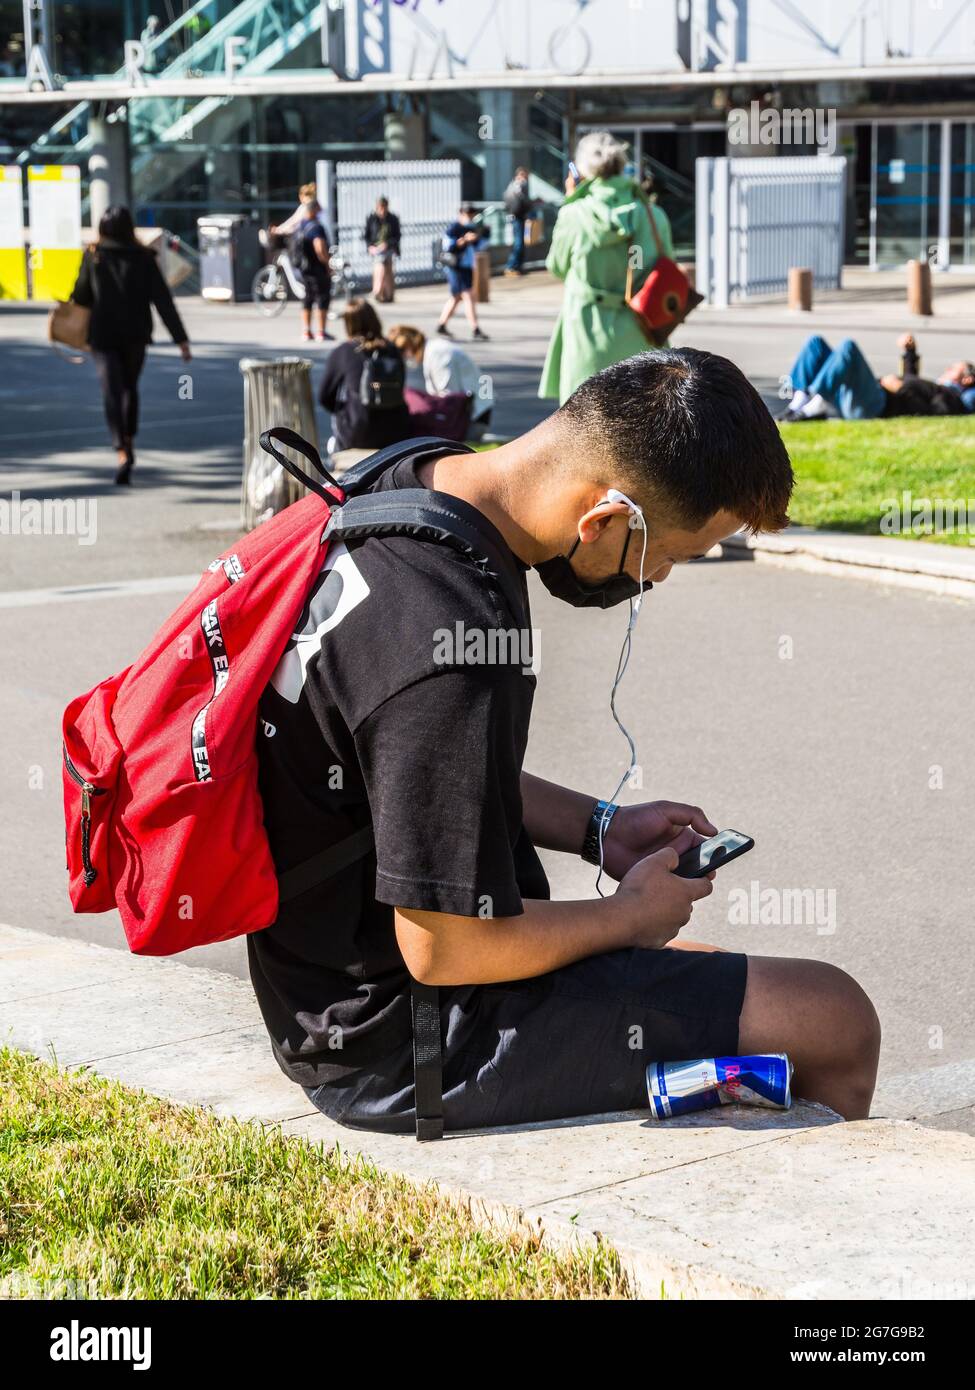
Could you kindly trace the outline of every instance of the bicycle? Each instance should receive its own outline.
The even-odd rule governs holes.
[[[280,243],[272,261],[257,272],[252,283],[252,299],[260,311],[267,317],[278,316],[290,298],[301,302],[305,297],[304,283],[292,260],[286,245]],[[339,247],[329,247],[329,265],[331,276],[331,297],[328,319],[334,319],[337,315],[333,307],[338,301],[351,299],[355,291],[355,280],[348,261],[339,254]],[[271,237],[267,231],[260,232],[261,243],[270,250],[280,239]]]

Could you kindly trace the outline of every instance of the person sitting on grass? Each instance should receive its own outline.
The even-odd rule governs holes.
[[[855,340],[845,338],[835,350],[819,335],[811,335],[803,345],[789,375],[793,394],[788,407],[780,418],[788,424],[826,419],[831,408],[846,420],[866,420],[899,416],[962,415],[975,409],[975,366],[969,362],[956,362],[936,383],[916,375],[918,360],[914,338],[905,334],[898,342],[904,353],[904,376],[888,375],[877,379]]]
[[[351,1128],[408,1133],[417,1121],[411,1007],[414,981],[427,992],[419,1032],[441,1044],[443,1117],[447,1131],[541,1121],[647,1107],[646,1066],[651,1062],[785,1051],[794,1065],[794,1094],[830,1106],[848,1120],[868,1117],[880,1049],[880,1026],[870,999],[850,975],[827,961],[729,951],[685,939],[680,933],[713,883],[674,875],[680,853],[717,830],[703,808],[670,798],[617,807],[524,770],[536,677],[525,645],[532,632],[527,570],[559,601],[597,613],[636,597],[740,528],[775,531],[785,526],[794,477],[781,434],[757,392],[732,362],[704,351],[642,352],[592,376],[535,429],[493,450],[460,453],[430,440],[381,469],[369,488],[394,506],[398,490],[426,489],[481,539],[471,550],[415,537],[372,535],[336,547],[301,621],[299,649],[288,649],[260,701],[260,717],[275,735],[257,740],[264,821],[279,874],[366,830],[364,856],[281,903],[276,923],[247,937],[251,978],[278,1063],[318,1110]],[[575,901],[552,901],[538,848],[582,857],[617,888]],[[705,620],[713,603],[709,584],[697,595],[702,623],[678,655],[684,680],[704,679],[711,659]],[[584,719],[566,727],[565,761],[590,761],[602,718],[587,701]],[[680,709],[679,690],[657,738],[682,744],[692,762],[696,735]],[[581,624],[580,641],[563,650],[566,681],[592,671],[591,626]],[[518,637],[479,657],[457,633]],[[759,757],[773,770],[777,753],[739,745],[738,762]],[[721,790],[722,811],[733,811],[735,788]],[[604,617],[622,636],[626,613]]]

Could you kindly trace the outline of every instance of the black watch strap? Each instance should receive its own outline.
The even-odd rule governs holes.
[[[601,825],[604,840],[612,819],[618,809],[618,804],[600,800],[596,804],[590,819],[581,851],[581,859],[595,866],[599,866],[600,862],[599,844]]]

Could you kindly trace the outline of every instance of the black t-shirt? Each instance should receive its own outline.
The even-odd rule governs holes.
[[[292,868],[372,820],[377,850],[326,883],[283,905],[275,925],[248,938],[251,977],[279,1064],[299,1085],[316,1086],[390,1058],[411,1038],[409,978],[394,935],[393,906],[471,916],[520,915],[523,897],[548,897],[544,870],[523,828],[520,779],[535,685],[529,646],[519,640],[490,640],[500,630],[531,631],[523,572],[524,612],[513,615],[498,585],[470,559],[450,546],[406,537],[372,538],[328,547],[325,565],[298,632],[261,701],[258,747],[266,829],[279,872]],[[390,468],[373,490],[420,486],[412,459]],[[480,526],[502,551],[506,543],[484,517]],[[477,987],[468,990],[472,1011]]]

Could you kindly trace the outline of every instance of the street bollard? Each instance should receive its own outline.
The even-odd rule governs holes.
[[[276,427],[289,427],[318,448],[318,438],[310,376],[312,363],[308,358],[288,357],[272,360],[242,359],[239,364],[244,380],[245,426],[241,496],[241,518],[243,527],[248,531],[306,494],[304,488],[260,447],[260,436],[263,431]]]
[[[813,276],[812,270],[808,268],[790,267],[788,274],[788,307],[793,310],[808,311],[812,310]]]
[[[491,256],[489,250],[475,252],[474,283],[474,297],[476,302],[489,302],[489,288],[491,272]]]
[[[910,260],[907,264],[907,300],[909,313],[921,316],[931,316],[933,312],[931,272],[930,264],[926,261]]]

